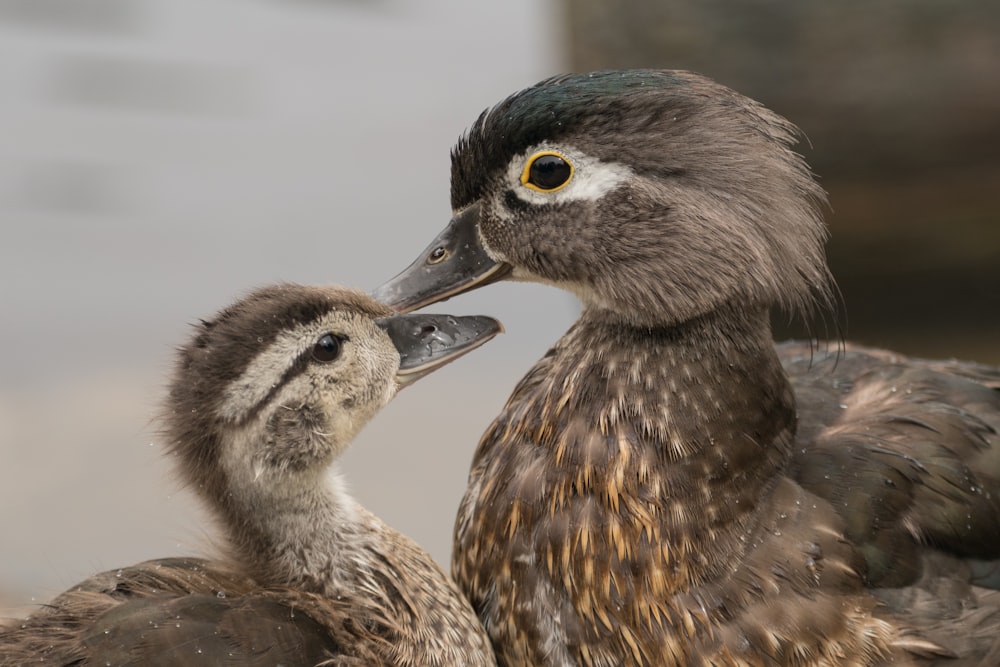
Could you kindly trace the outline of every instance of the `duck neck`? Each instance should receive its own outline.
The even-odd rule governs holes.
[[[338,473],[300,475],[291,484],[288,472],[268,472],[258,478],[237,480],[230,474],[229,490],[214,503],[226,532],[233,557],[264,585],[288,586],[332,596],[345,585],[361,561],[359,557],[369,529],[365,520],[366,515],[346,491]],[[268,474],[283,475],[280,483],[263,478]]]
[[[529,410],[543,416],[531,440],[551,447],[551,459],[573,483],[558,493],[575,494],[589,490],[611,518],[624,498],[651,506],[658,515],[649,526],[634,525],[639,540],[644,530],[653,530],[672,547],[671,559],[678,565],[676,585],[691,585],[720,574],[710,570],[709,560],[717,567],[726,566],[726,559],[705,559],[701,553],[738,554],[756,525],[762,506],[790,459],[795,420],[793,393],[773,346],[767,313],[734,306],[675,327],[637,328],[616,320],[604,310],[588,309],[538,368],[547,390],[532,393],[543,401]]]

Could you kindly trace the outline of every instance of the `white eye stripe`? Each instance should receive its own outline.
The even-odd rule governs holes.
[[[265,348],[251,360],[241,375],[227,387],[224,393],[225,398],[219,412],[220,416],[224,419],[237,422],[242,420],[256,408],[284,379],[287,372],[300,357],[313,347],[320,337],[331,330],[331,322],[327,316],[282,332]]]
[[[512,160],[507,171],[507,180],[509,187],[521,200],[533,205],[542,205],[575,201],[596,201],[619,186],[634,175],[633,171],[622,163],[604,162],[565,145],[540,144],[529,149]],[[573,177],[567,185],[551,192],[539,192],[523,185],[520,179],[529,158],[540,152],[551,152],[564,156],[573,166]]]

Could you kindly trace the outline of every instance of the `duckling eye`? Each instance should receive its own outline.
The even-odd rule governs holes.
[[[521,183],[531,189],[543,192],[552,192],[567,186],[573,175],[573,168],[571,163],[562,155],[552,152],[539,152],[532,156],[527,162],[520,179]]]
[[[331,333],[327,333],[319,338],[315,344],[312,351],[312,356],[314,360],[324,363],[332,362],[340,356],[342,348],[343,338]]]

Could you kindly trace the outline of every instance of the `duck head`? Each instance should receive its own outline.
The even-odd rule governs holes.
[[[363,426],[404,386],[488,341],[503,328],[492,318],[421,314],[401,315],[357,291],[330,287],[310,287],[288,284],[259,289],[199,326],[190,343],[180,351],[169,396],[165,420],[169,451],[177,459],[181,475],[211,500],[226,502],[250,489],[265,489],[277,496],[307,486],[328,467]]]
[[[637,326],[671,326],[731,304],[758,309],[778,304],[791,311],[809,311],[814,304],[831,305],[832,284],[822,248],[827,235],[820,211],[826,199],[803,159],[791,149],[798,135],[792,124],[757,103],[700,75],[681,71],[632,70],[554,77],[513,95],[482,114],[452,150],[451,201],[455,217],[409,268],[376,290],[373,296],[399,310],[409,311],[504,278],[553,284],[577,294],[585,308],[597,308]]]

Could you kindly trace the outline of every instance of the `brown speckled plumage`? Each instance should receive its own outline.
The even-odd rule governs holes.
[[[773,345],[768,316],[774,306],[810,313],[833,305],[835,292],[823,257],[822,191],[794,151],[794,127],[762,106],[696,74],[639,70],[556,77],[512,96],[481,116],[453,152],[452,202],[457,217],[412,266],[376,293],[404,311],[506,276],[554,284],[580,296],[584,312],[567,334],[526,374],[480,442],[456,525],[453,572],[483,620],[503,665],[789,665],[995,665],[1000,619],[1000,370],[971,364],[914,360],[853,346],[827,353],[807,344]],[[551,191],[528,188],[520,177],[538,152],[555,152],[574,164],[571,179]]]
[[[391,399],[402,381],[400,342],[427,349],[429,365],[406,369],[421,374],[491,337],[498,329],[483,318],[450,318],[452,346],[439,343],[432,353],[425,337],[439,320],[413,320],[398,338],[384,319],[391,311],[362,294],[350,290],[282,285],[257,291],[200,326],[179,357],[165,416],[165,439],[179,471],[216,517],[230,552],[220,559],[174,558],[147,562],[95,575],[55,599],[25,620],[9,619],[0,629],[0,665],[319,665],[494,665],[490,643],[468,602],[423,549],[362,508],[344,490],[339,477],[329,475],[335,459],[362,425]],[[318,344],[328,333],[340,339],[338,353],[327,359]]]

